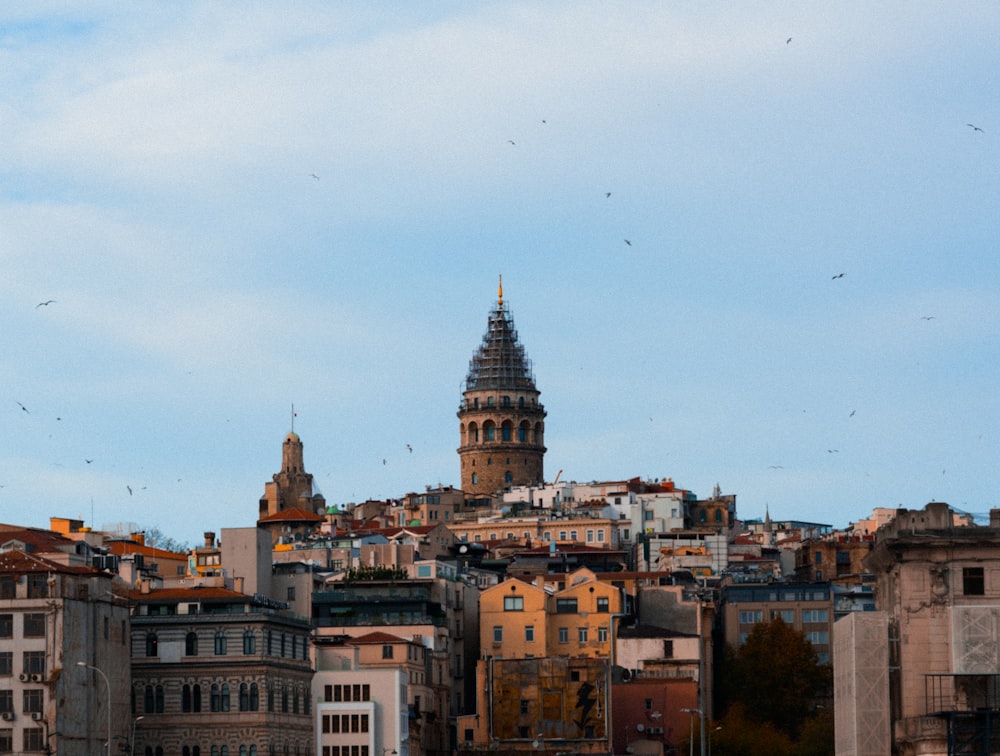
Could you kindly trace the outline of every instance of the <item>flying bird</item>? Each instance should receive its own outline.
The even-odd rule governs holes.
[[[926,320],[936,319],[935,318],[935,316],[921,316],[921,319]]]
[[[85,463],[87,464],[91,464],[93,461],[93,459],[89,459],[85,458]]]
[[[130,496],[133,495],[133,491],[131,487],[128,484],[126,487]]]
[[[838,453],[838,450],[836,449],[827,449],[828,453]]]
[[[844,277],[845,273],[842,273],[832,276],[832,280],[840,279]]]
[[[517,146],[516,145],[516,143],[512,140],[507,140],[509,144]]]
[[[771,465],[770,464],[769,469],[783,469],[783,466],[779,465]]]
[[[850,414],[849,413],[849,417],[853,417],[855,414],[856,410],[852,410]]]
[[[608,191],[610,192],[606,192],[606,198],[610,198],[612,192]]]
[[[314,173],[310,173],[309,175],[316,180],[320,180],[320,177]]]
[[[971,128],[976,132],[985,133],[983,129],[971,123],[967,123],[967,126]]]
[[[49,300],[38,303],[35,307],[36,310],[40,307],[49,305],[56,302],[55,300]]]
[[[790,37],[786,39],[786,46],[788,43],[789,45],[792,40],[792,37]]]
[[[17,401],[16,400],[16,404],[26,413],[30,414],[29,410],[21,403]]]
[[[406,447],[410,454],[411,453],[412,455],[412,447],[410,444],[406,444]]]
[[[628,246],[632,246],[632,242],[630,240],[626,239],[624,239],[624,241]]]

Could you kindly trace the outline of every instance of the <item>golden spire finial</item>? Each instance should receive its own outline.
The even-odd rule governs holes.
[[[503,304],[503,296],[502,279],[502,275],[503,274],[499,275],[498,296],[498,304],[501,305]]]

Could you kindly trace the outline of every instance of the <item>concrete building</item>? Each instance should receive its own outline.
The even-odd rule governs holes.
[[[540,402],[530,362],[514,328],[512,317],[504,301],[501,281],[496,305],[489,317],[487,332],[470,362],[458,415],[460,441],[461,489],[470,496],[491,496],[504,489],[521,485],[538,485],[543,482],[544,434],[545,409]]]
[[[113,750],[129,736],[129,618],[127,604],[112,574],[83,565],[62,563],[27,551],[38,544],[39,531],[4,532],[5,543],[0,548],[0,753],[58,753],[67,756],[90,756],[101,751],[110,740]],[[63,557],[74,554],[56,549]]]
[[[946,503],[930,503],[922,510],[900,510],[876,532],[874,548],[864,564],[876,577],[875,597],[877,612],[864,615],[874,627],[862,626],[857,614],[837,622],[844,625],[845,644],[853,643],[852,659],[867,660],[849,674],[835,658],[835,694],[838,731],[850,733],[843,744],[838,736],[838,754],[869,753],[866,743],[882,741],[881,716],[873,716],[878,701],[888,706],[892,753],[904,756],[923,754],[991,754],[1000,752],[1000,603],[1000,510],[991,510],[989,526],[955,526],[955,515]]]

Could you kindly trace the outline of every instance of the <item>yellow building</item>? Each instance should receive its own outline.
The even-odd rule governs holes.
[[[480,599],[481,657],[477,666],[477,714],[458,718],[458,733],[462,750],[471,751],[491,749],[537,753],[567,751],[578,753],[608,753],[610,733],[607,702],[613,649],[614,621],[622,610],[622,590],[596,578],[591,570],[579,569],[565,577],[565,588],[557,588],[560,582],[540,576],[532,584],[512,577],[482,592]]]

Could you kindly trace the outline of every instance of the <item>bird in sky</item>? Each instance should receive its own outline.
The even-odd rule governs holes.
[[[844,273],[840,273],[833,276],[832,275],[832,280],[843,278],[845,274]]]
[[[967,126],[971,128],[976,132],[985,133],[983,129],[971,123],[967,123]]]
[[[16,404],[26,413],[30,414],[29,410],[23,404],[16,400]]]
[[[314,173],[310,173],[309,175],[316,180],[320,180],[320,177]]]
[[[632,246],[632,242],[630,240],[626,239],[624,239],[624,241],[628,246]]]
[[[838,450],[836,449],[827,449],[828,453],[838,453]]]
[[[513,140],[507,140],[509,144],[513,145],[517,145],[516,144]]]
[[[610,197],[612,194],[613,193],[609,191],[605,193],[606,198],[610,198]]]
[[[852,410],[850,414],[849,413],[849,417],[853,417],[855,414],[856,410]]]
[[[771,465],[770,464],[769,469],[783,469],[783,466],[779,465]]]
[[[382,460],[383,465],[386,465],[387,463],[387,461],[384,457]]]
[[[40,307],[49,305],[56,302],[55,300],[49,300],[38,303],[35,307],[36,310]]]
[[[409,444],[407,444],[405,445],[408,451],[412,454],[412,446]]]
[[[921,316],[921,319],[926,320],[936,319],[935,318],[935,316]]]
[[[85,463],[87,464],[91,464],[93,461],[93,459],[89,459],[85,458]]]
[[[788,43],[789,45],[792,40],[792,37],[790,37],[786,39],[786,46]]]
[[[131,487],[132,486],[127,485],[126,487],[130,496],[133,495],[133,491]]]

